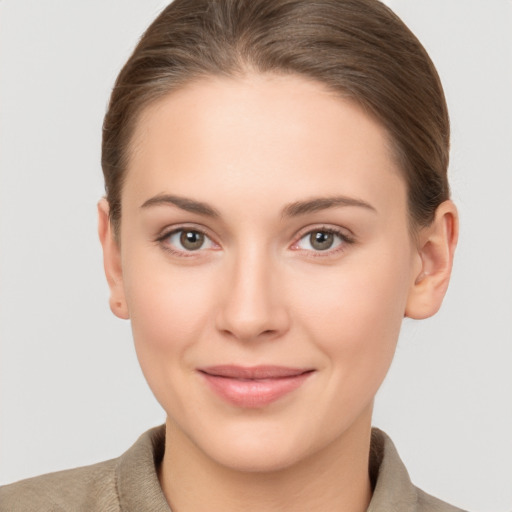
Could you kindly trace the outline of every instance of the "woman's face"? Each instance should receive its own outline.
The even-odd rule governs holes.
[[[268,470],[286,467],[370,427],[373,398],[391,363],[410,291],[421,267],[421,259],[409,236],[405,183],[391,155],[385,131],[359,107],[328,92],[322,85],[297,76],[252,75],[239,79],[205,79],[174,92],[145,110],[137,126],[123,192],[120,255],[121,307],[131,319],[136,349],[143,371],[154,394],[168,414],[170,424],[204,454],[221,464],[247,470]]]

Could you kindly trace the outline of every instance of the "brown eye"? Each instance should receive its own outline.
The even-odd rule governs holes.
[[[192,251],[200,249],[203,245],[205,240],[205,235],[202,233],[196,231],[192,231],[182,230],[180,236],[179,240],[181,245],[185,250]]]
[[[161,236],[158,240],[159,245],[164,249],[176,256],[192,256],[192,253],[196,253],[196,257],[205,251],[219,250],[220,248],[207,234],[198,229],[186,228],[181,228]]]
[[[296,242],[292,248],[296,250],[301,250],[310,252],[319,256],[322,252],[326,256],[336,254],[347,246],[353,243],[353,240],[336,228],[317,228],[307,232]]]
[[[334,234],[330,232],[322,231],[312,231],[309,236],[309,240],[310,244],[313,249],[321,251],[326,250],[331,248],[334,242]]]

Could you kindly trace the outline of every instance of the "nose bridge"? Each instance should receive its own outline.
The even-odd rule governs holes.
[[[232,335],[241,340],[251,340],[263,336],[267,337],[273,335],[275,336],[287,329],[288,319],[283,299],[279,292],[278,286],[277,263],[268,249],[249,242],[238,249],[227,262],[227,280],[218,321],[219,329]]]

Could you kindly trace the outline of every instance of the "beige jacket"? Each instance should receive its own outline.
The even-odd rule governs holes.
[[[119,458],[89,466],[48,474],[0,487],[0,512],[163,512],[171,512],[160,486],[155,467],[163,456],[165,440],[165,430],[163,426],[150,430],[142,435],[132,447]],[[462,512],[457,509],[421,491],[412,484],[392,442],[382,431],[373,428],[372,437],[370,472],[375,485],[373,496],[367,512]]]

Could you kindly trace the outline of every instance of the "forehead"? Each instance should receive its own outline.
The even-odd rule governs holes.
[[[230,197],[244,189],[271,197],[279,186],[283,200],[296,200],[296,196],[339,193],[367,196],[386,200],[382,190],[400,200],[404,194],[404,184],[392,154],[386,130],[356,104],[335,94],[320,83],[293,75],[248,74],[242,78],[208,78],[195,82],[169,94],[146,108],[138,120],[131,147],[126,188],[141,201],[147,196],[164,192],[170,187],[184,194],[209,198],[213,192]]]

